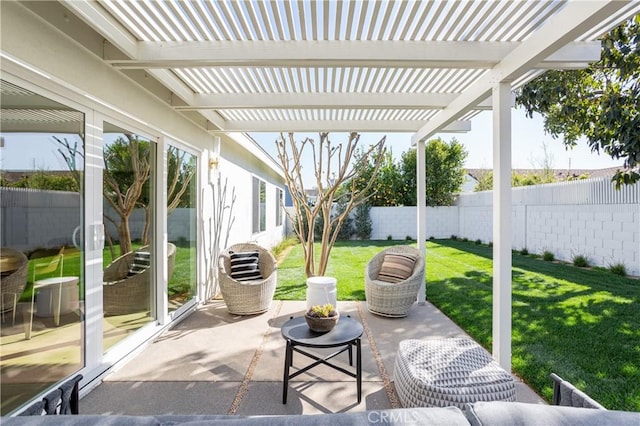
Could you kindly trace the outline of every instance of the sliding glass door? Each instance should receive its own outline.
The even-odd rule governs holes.
[[[196,220],[197,210],[197,183],[196,156],[175,146],[169,145],[167,151],[167,227],[169,244],[168,251],[168,283],[167,288],[169,313],[175,311],[189,301],[196,297],[197,286],[196,275],[197,256],[196,252],[197,234]]]
[[[103,346],[105,351],[149,323],[156,319],[156,257],[154,252],[155,188],[156,183],[155,162],[156,145],[152,140],[106,121],[103,127],[103,152],[104,160],[103,183],[105,246],[103,257],[104,270],[103,283]]]
[[[83,113],[67,105],[0,79],[0,105],[0,308],[2,320],[0,339],[0,414],[5,415],[53,385],[80,370],[84,365],[85,318],[84,299],[85,272],[83,246],[84,177],[85,160],[85,118]]]

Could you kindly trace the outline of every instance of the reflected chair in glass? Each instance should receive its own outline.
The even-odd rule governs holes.
[[[149,246],[145,246],[117,258],[105,268],[103,278],[103,308],[105,316],[123,315],[137,312],[148,311],[150,307],[150,284],[151,275]],[[168,255],[168,279],[172,275],[175,263],[176,245],[168,243],[167,251]]]
[[[41,310],[47,312],[44,316],[48,316],[53,315],[55,325],[58,326],[60,322],[61,307],[63,303],[62,298],[64,287],[76,287],[80,277],[63,277],[64,263],[64,252],[65,248],[63,245],[59,250],[58,254],[54,256],[47,262],[35,262],[33,266],[33,288],[32,292],[29,316],[29,326],[25,331],[25,335],[26,339],[30,339],[33,328],[34,307],[36,302],[36,293],[39,298],[44,297],[49,299],[48,308],[43,308],[40,298],[38,301],[38,308],[39,316],[43,316]],[[55,272],[59,269],[59,273]]]
[[[25,288],[27,283],[28,267],[28,259],[22,252],[9,248],[0,248],[0,274],[0,311],[3,322],[5,316],[8,312],[12,312],[12,325],[14,325],[17,306],[17,303]]]
[[[392,317],[403,317],[407,316],[410,308],[416,300],[419,289],[424,280],[424,258],[416,248],[408,246],[394,246],[386,249],[374,256],[365,267],[365,294],[368,310],[372,313],[383,316]],[[379,280],[378,276],[382,268],[386,254],[408,254],[416,258],[411,276],[399,282],[392,283]]]
[[[218,277],[222,295],[228,310],[231,314],[242,315],[249,315],[262,313],[268,310],[274,295],[277,281],[277,264],[273,255],[265,248],[253,243],[241,243],[229,247],[220,255],[218,265]],[[257,280],[244,281],[236,279],[231,276],[231,253],[242,253],[258,251],[258,268],[262,278]]]
[[[59,251],[57,255],[53,256],[48,262],[36,262],[33,267],[33,271],[32,282],[35,283],[38,277],[44,275],[49,275],[56,271],[60,267],[59,276],[61,278],[63,274],[64,264],[64,251],[66,247],[62,246]]]

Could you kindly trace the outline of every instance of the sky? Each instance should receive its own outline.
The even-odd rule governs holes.
[[[528,119],[522,109],[512,109],[512,168],[529,169],[542,167],[545,159],[544,144],[546,144],[549,160],[553,169],[597,169],[621,166],[624,160],[614,160],[605,154],[592,152],[584,139],[579,140],[577,146],[570,150],[566,149],[561,139],[555,139],[544,132],[542,116],[538,115]],[[471,120],[471,131],[466,133],[443,133],[434,135],[448,141],[454,138],[463,144],[468,153],[465,168],[493,168],[492,129],[492,111],[484,111]],[[390,148],[396,160],[411,147],[411,137],[414,133],[387,133],[386,146]],[[251,135],[269,155],[277,160],[277,152],[274,141],[280,134],[274,133],[251,133]],[[360,145],[367,146],[377,142],[385,133],[361,133]],[[306,163],[305,185],[313,185],[311,160],[307,158]],[[300,140],[307,136],[318,139],[317,133],[296,133],[296,140]],[[334,143],[346,139],[345,134],[338,134],[331,138]]]
[[[541,116],[527,118],[522,109],[512,109],[512,168],[540,168],[545,158],[543,144],[546,143],[552,167],[564,169],[597,169],[623,165],[623,160],[613,160],[608,155],[591,152],[585,141],[581,139],[573,150],[566,150],[561,140],[553,138],[544,132]],[[65,170],[66,165],[57,152],[58,146],[48,134],[37,134],[19,135],[5,134],[4,146],[0,151],[0,168],[17,170]],[[492,113],[486,110],[471,120],[471,131],[466,133],[445,133],[436,135],[449,142],[453,137],[463,144],[468,153],[465,167],[470,168],[492,168]],[[387,133],[387,145],[391,150],[396,160],[411,147],[411,133]],[[252,137],[259,143],[268,154],[277,160],[277,152],[274,141],[280,135],[276,133],[251,133]],[[360,144],[366,146],[377,142],[385,133],[362,133]],[[314,187],[311,160],[307,158],[305,168],[305,186]],[[296,133],[296,140],[300,140],[307,136],[317,139],[317,133]],[[336,134],[331,137],[335,143],[346,139],[346,134]],[[78,135],[58,135],[73,140]]]

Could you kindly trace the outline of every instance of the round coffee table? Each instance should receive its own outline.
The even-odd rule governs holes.
[[[341,316],[335,327],[331,331],[324,333],[318,333],[309,329],[304,317],[292,318],[281,327],[282,336],[286,341],[286,348],[283,381],[283,404],[287,403],[288,381],[318,365],[323,364],[350,376],[356,378],[358,403],[361,403],[361,337],[363,333],[363,326],[348,316]],[[356,346],[356,373],[349,371],[327,361],[348,350],[349,360],[349,365],[353,367],[353,346]],[[293,352],[298,352],[316,361],[292,374],[288,373],[293,364]],[[339,348],[339,350],[327,356],[323,357],[304,351],[299,347],[316,348]]]

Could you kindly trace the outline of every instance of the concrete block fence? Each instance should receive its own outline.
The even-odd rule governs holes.
[[[618,192],[608,179],[595,179],[585,181],[571,182],[512,189],[512,247],[519,250],[525,248],[532,253],[552,252],[558,260],[571,261],[577,255],[585,256],[591,265],[607,267],[612,264],[623,263],[630,275],[640,276],[640,184],[624,187]],[[474,241],[478,239],[486,243],[493,240],[492,205],[492,191],[461,195],[453,207],[427,207],[426,224],[427,237],[447,238],[453,235]],[[416,207],[375,207],[371,209],[372,229],[372,239],[386,239],[390,235],[393,239],[416,238]]]

